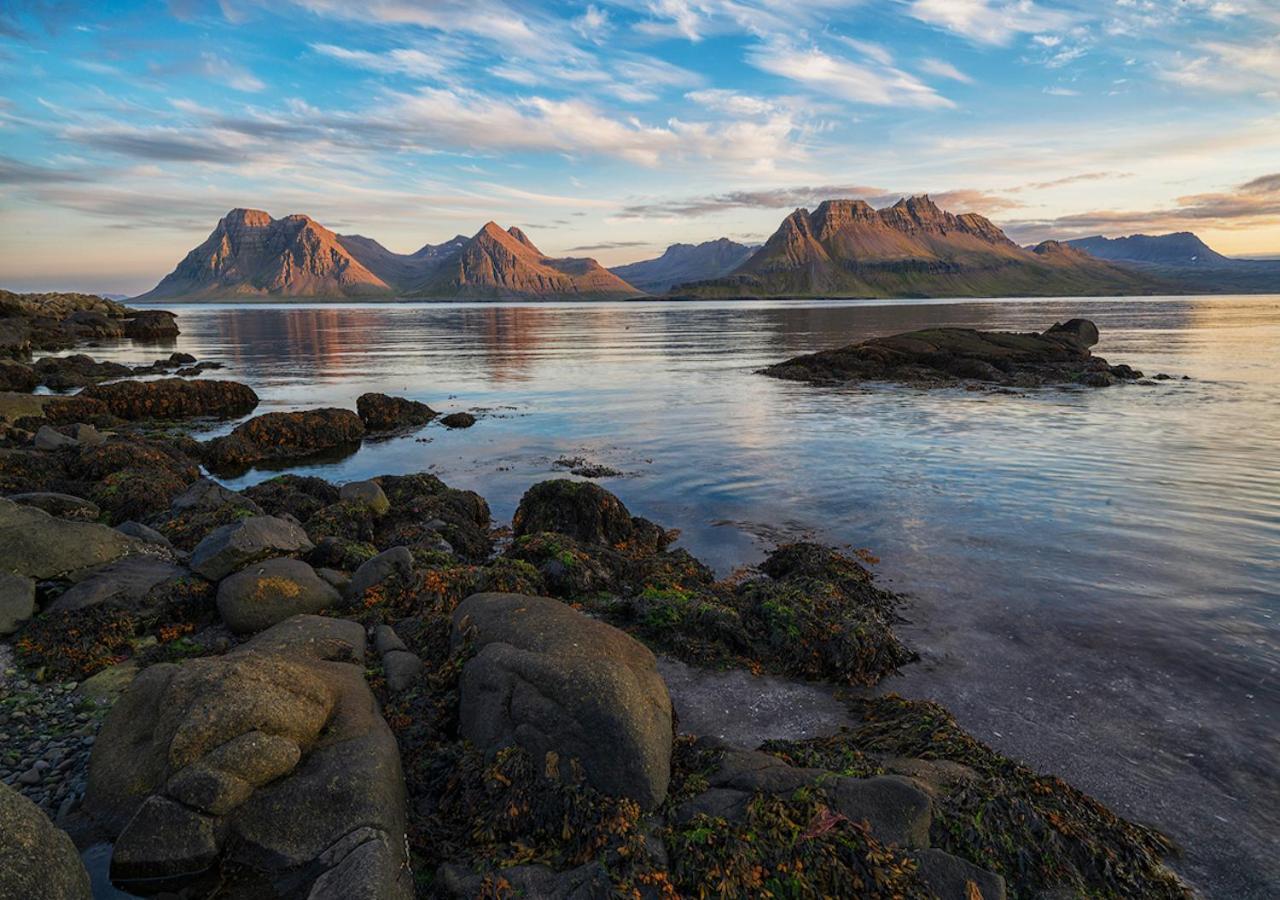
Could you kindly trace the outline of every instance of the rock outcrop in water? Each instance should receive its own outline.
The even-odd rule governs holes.
[[[1125,365],[1113,365],[1089,352],[1099,339],[1097,327],[1088,320],[1074,319],[1037,334],[989,332],[957,328],[936,328],[872,339],[836,349],[796,357],[760,370],[764,374],[781,379],[829,384],[853,382],[896,382],[919,386],[946,386],[965,382],[997,386],[1026,387],[1074,383],[1092,387],[1104,387],[1141,378],[1143,374]]]
[[[1081,253],[1059,253],[1047,245],[1030,252],[1013,243],[988,218],[972,213],[956,215],[938,208],[927,196],[907,198],[879,211],[860,200],[827,200],[811,212],[801,208],[789,215],[766,243],[733,272],[721,278],[673,286],[671,293],[681,296],[708,297],[807,296],[852,297],[1024,296],[1147,293],[1159,284],[1141,273],[1128,271]]]
[[[54,351],[69,348],[86,341],[127,337],[139,341],[162,341],[176,337],[179,333],[173,313],[159,310],[135,310],[115,301],[95,295],[72,293],[38,293],[22,294],[0,289],[0,359],[26,359],[35,351]]]
[[[396,254],[366,236],[339,236],[303,214],[276,219],[259,210],[234,209],[218,222],[211,235],[152,290],[139,299],[203,300],[269,298],[463,297],[487,299],[529,299],[562,297],[573,299],[620,299],[643,294],[590,258],[556,258],[545,256],[519,228],[504,230],[491,221],[470,238],[459,236],[441,245],[426,245],[412,254]]]

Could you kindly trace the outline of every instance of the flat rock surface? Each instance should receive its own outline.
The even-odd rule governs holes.
[[[660,656],[657,669],[666,682],[682,732],[717,738],[732,746],[751,750],[770,739],[801,739],[837,733],[841,727],[855,724],[844,703],[837,699],[832,686],[767,675],[756,676],[742,669],[720,671],[696,668],[670,657]]]

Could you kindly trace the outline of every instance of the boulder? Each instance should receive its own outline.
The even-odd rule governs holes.
[[[7,498],[16,503],[41,509],[53,516],[66,519],[86,521],[96,521],[100,514],[100,508],[92,502],[72,495],[54,492],[31,492],[11,495]]]
[[[35,581],[27,577],[0,571],[0,636],[8,635],[17,631],[21,623],[31,618],[35,610]]]
[[[139,548],[139,544],[111,528],[96,523],[74,522],[56,518],[41,510],[0,498],[0,571],[15,573],[39,580],[56,578],[70,573],[111,562]]]
[[[46,451],[53,451],[65,448],[79,446],[79,442],[74,438],[64,434],[48,425],[44,425],[39,428],[35,435],[33,443],[36,449]]]
[[[376,515],[381,516],[386,514],[390,508],[390,504],[385,494],[378,483],[373,480],[348,483],[342,486],[339,492],[340,501],[359,504],[367,508]]]
[[[165,548],[171,548],[172,544],[167,537],[150,527],[135,521],[127,521],[115,526],[117,531],[142,542]]]
[[[361,601],[368,590],[392,578],[398,578],[406,582],[411,578],[414,561],[412,553],[407,547],[399,546],[383,552],[361,564],[352,577],[347,587],[346,596],[353,602]]]
[[[1002,876],[940,850],[931,848],[913,851],[911,855],[917,865],[917,875],[927,888],[941,900],[971,900],[976,897],[982,900],[1005,900],[1007,895],[1005,882]]]
[[[440,420],[441,424],[451,429],[463,429],[472,427],[476,423],[477,419],[473,414],[466,412],[456,412],[443,416]]]
[[[341,602],[338,592],[318,576],[311,566],[297,559],[275,558],[251,564],[222,580],[217,592],[217,606],[224,622],[237,634],[256,633],[300,613],[312,613],[339,606]]]
[[[655,552],[669,544],[669,537],[661,528],[640,517],[633,517],[618,497],[596,484],[565,479],[554,479],[536,484],[523,495],[513,519],[513,529],[516,537],[545,532],[557,532],[587,544],[651,549]]]
[[[0,896],[6,900],[90,900],[92,894],[88,874],[70,837],[54,825],[39,807],[5,784],[0,785]]]
[[[137,341],[150,341],[172,339],[180,334],[175,313],[159,310],[134,310],[129,317],[124,320],[124,336]],[[174,354],[184,356],[188,354]]]
[[[99,362],[84,354],[75,354],[63,357],[44,357],[35,364],[34,369],[44,385],[55,391],[64,391],[82,387],[104,380],[127,377],[133,373],[128,366],[107,361]]]
[[[357,413],[368,431],[385,431],[423,425],[435,418],[438,414],[424,403],[399,397],[394,397],[379,393],[366,393],[357,398]]]
[[[151,878],[162,875],[197,877],[217,865],[243,866],[269,880],[290,879],[290,896],[410,898],[413,890],[405,853],[405,795],[397,745],[357,664],[331,659],[333,651],[351,659],[353,649],[345,639],[357,640],[363,657],[364,630],[354,623],[300,615],[262,633],[226,655],[152,666],[142,671],[108,714],[92,751],[84,810],[114,841],[112,878]]]
[[[33,368],[15,360],[5,359],[0,359],[0,391],[28,392],[34,390],[39,383],[39,376]]]
[[[252,516],[218,528],[198,543],[192,552],[190,568],[211,581],[217,581],[253,562],[275,556],[307,552],[314,547],[301,526],[287,520],[269,516]]]
[[[8,391],[1,391],[0,396],[0,422],[5,422],[11,424],[21,419],[33,417],[43,417],[46,405],[58,399],[47,395],[36,395],[27,393]]]
[[[171,504],[171,510],[176,513],[204,512],[216,510],[228,504],[248,511],[255,515],[260,515],[264,512],[258,504],[245,495],[229,489],[209,478],[201,478],[174,499]]]
[[[102,605],[124,609],[143,615],[148,615],[158,611],[162,599],[153,599],[151,593],[160,584],[189,575],[187,571],[165,558],[146,555],[136,555],[122,558],[90,573],[60,596],[47,608],[52,611],[77,610]]]
[[[672,743],[672,714],[670,700],[652,652],[623,632],[552,599],[511,594],[475,594],[463,601],[454,613],[454,643],[472,639],[478,652],[465,665],[460,682],[459,732],[478,746],[491,751],[518,744],[539,760],[554,752],[562,759],[577,758],[589,782],[602,793],[633,798],[646,810],[663,802],[669,781]]]
[[[93,385],[85,389],[79,396],[101,401],[111,414],[127,420],[146,419],[181,419],[197,417],[234,418],[251,412],[259,402],[256,393],[246,385],[231,381],[215,380],[185,380],[178,377],[151,381],[126,381]]]
[[[1079,347],[1088,348],[1097,344],[1100,338],[1100,334],[1096,324],[1089,320],[1080,318],[1076,318],[1063,323],[1056,323],[1044,332],[1044,336],[1065,339]]]
[[[304,457],[357,444],[363,437],[365,428],[359,417],[348,409],[324,408],[306,411],[267,413],[253,418],[237,426],[230,434],[208,442],[205,447],[205,462],[213,468],[228,470],[246,467],[260,461]]]

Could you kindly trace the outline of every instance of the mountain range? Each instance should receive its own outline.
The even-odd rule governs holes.
[[[695,245],[680,243],[670,245],[660,257],[610,268],[612,272],[634,286],[651,294],[664,294],[674,285],[687,282],[718,278],[732,272],[745,262],[757,247],[741,244],[725,237]]]
[[[192,251],[151,291],[136,298],[140,301],[297,298],[459,297],[481,299],[527,299],[551,297],[586,299],[625,299],[643,294],[592,259],[547,257],[519,228],[502,229],[491,221],[469,238],[460,235],[440,245],[426,245],[411,254],[396,254],[369,237],[338,235],[305,215],[291,215],[276,219],[261,210],[234,209],[219,221],[207,239]]]
[[[1179,292],[1225,293],[1230,292],[1280,292],[1280,260],[1237,259],[1217,253],[1192,232],[1179,232],[1157,236],[1140,234],[1117,238],[1098,236],[1069,241],[1070,245],[1099,258],[1140,271],[1171,284]]]
[[[1147,293],[1157,288],[1155,280],[1145,274],[1118,267],[1065,244],[1049,240],[1029,250],[1018,246],[987,218],[973,213],[955,215],[939,208],[927,195],[903,199],[878,211],[862,200],[827,200],[811,212],[800,208],[788,216],[766,243],[726,276],[680,284],[671,289],[673,295],[695,297],[818,296],[839,297],[1020,296]]]
[[[629,299],[651,294],[681,297],[898,297],[1098,295],[1280,290],[1280,260],[1237,260],[1218,254],[1190,233],[1110,239],[1098,237],[1020,247],[987,218],[973,213],[956,215],[939,208],[928,196],[917,196],[878,210],[858,199],[825,200],[813,210],[795,209],[764,244],[755,248],[723,238],[698,244],[671,244],[660,257],[607,269],[591,258],[555,258],[544,255],[521,229],[488,223],[477,232],[400,255],[367,236],[336,234],[304,214],[275,219],[262,210],[234,209],[142,300],[463,298],[468,299]]]

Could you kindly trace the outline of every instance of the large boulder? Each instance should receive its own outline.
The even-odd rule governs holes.
[[[320,578],[311,566],[297,559],[275,558],[249,565],[224,579],[218,587],[217,605],[224,622],[237,634],[256,633],[300,613],[313,613],[340,606],[340,596],[332,586]]]
[[[12,900],[89,900],[92,896],[89,878],[74,844],[66,833],[55,827],[40,808],[7,785],[0,783],[0,898]]]
[[[146,419],[181,419],[197,417],[234,418],[251,412],[258,404],[257,394],[246,385],[231,381],[217,380],[185,380],[178,377],[151,381],[124,381],[90,386],[78,395],[101,401],[111,414],[127,420]]]
[[[0,572],[10,572],[39,580],[50,579],[111,562],[142,546],[120,532],[101,524],[69,521],[57,518],[39,509],[0,498]]]
[[[156,612],[162,603],[162,594],[152,592],[165,583],[190,575],[187,571],[163,556],[135,555],[125,557],[90,573],[62,594],[47,608],[51,611],[75,610],[104,605],[146,615]]]
[[[365,429],[359,417],[348,409],[323,408],[307,411],[267,413],[253,418],[239,425],[228,435],[211,440],[205,447],[206,463],[216,469],[228,470],[246,467],[260,461],[304,457],[357,444],[363,438]]]
[[[554,752],[561,760],[578,759],[590,784],[603,793],[633,798],[644,808],[653,808],[664,800],[669,780],[672,743],[672,713],[670,699],[651,652],[625,633],[553,599],[510,594],[475,594],[463,601],[454,613],[454,643],[472,640],[478,652],[465,664],[460,683],[459,732],[478,746],[492,751],[519,744],[539,760]]]
[[[439,414],[421,402],[379,393],[366,393],[357,398],[357,413],[368,431],[385,431],[427,424]]]
[[[134,310],[124,322],[124,332],[125,336],[136,341],[151,341],[172,339],[180,334],[174,313],[161,310]]]
[[[555,479],[536,484],[523,495],[513,519],[514,534],[518,537],[544,532],[557,532],[584,543],[630,549],[644,549],[654,553],[669,544],[670,536],[655,524],[639,517],[633,517],[618,497],[592,482]]]
[[[219,865],[243,866],[273,880],[288,875],[290,896],[410,898],[412,887],[405,851],[405,796],[397,744],[364,680],[362,666],[346,661],[356,655],[346,641],[315,637],[340,633],[330,624],[301,615],[268,630],[224,656],[151,666],[141,672],[110,712],[94,745],[84,809],[113,839],[112,877],[121,880],[198,876]],[[353,623],[354,631],[340,630],[363,647],[363,631]]]
[[[314,548],[302,527],[288,520],[269,516],[250,516],[218,528],[209,534],[194,547],[190,561],[191,569],[209,580],[217,581],[252,562],[275,556],[306,552]]]

